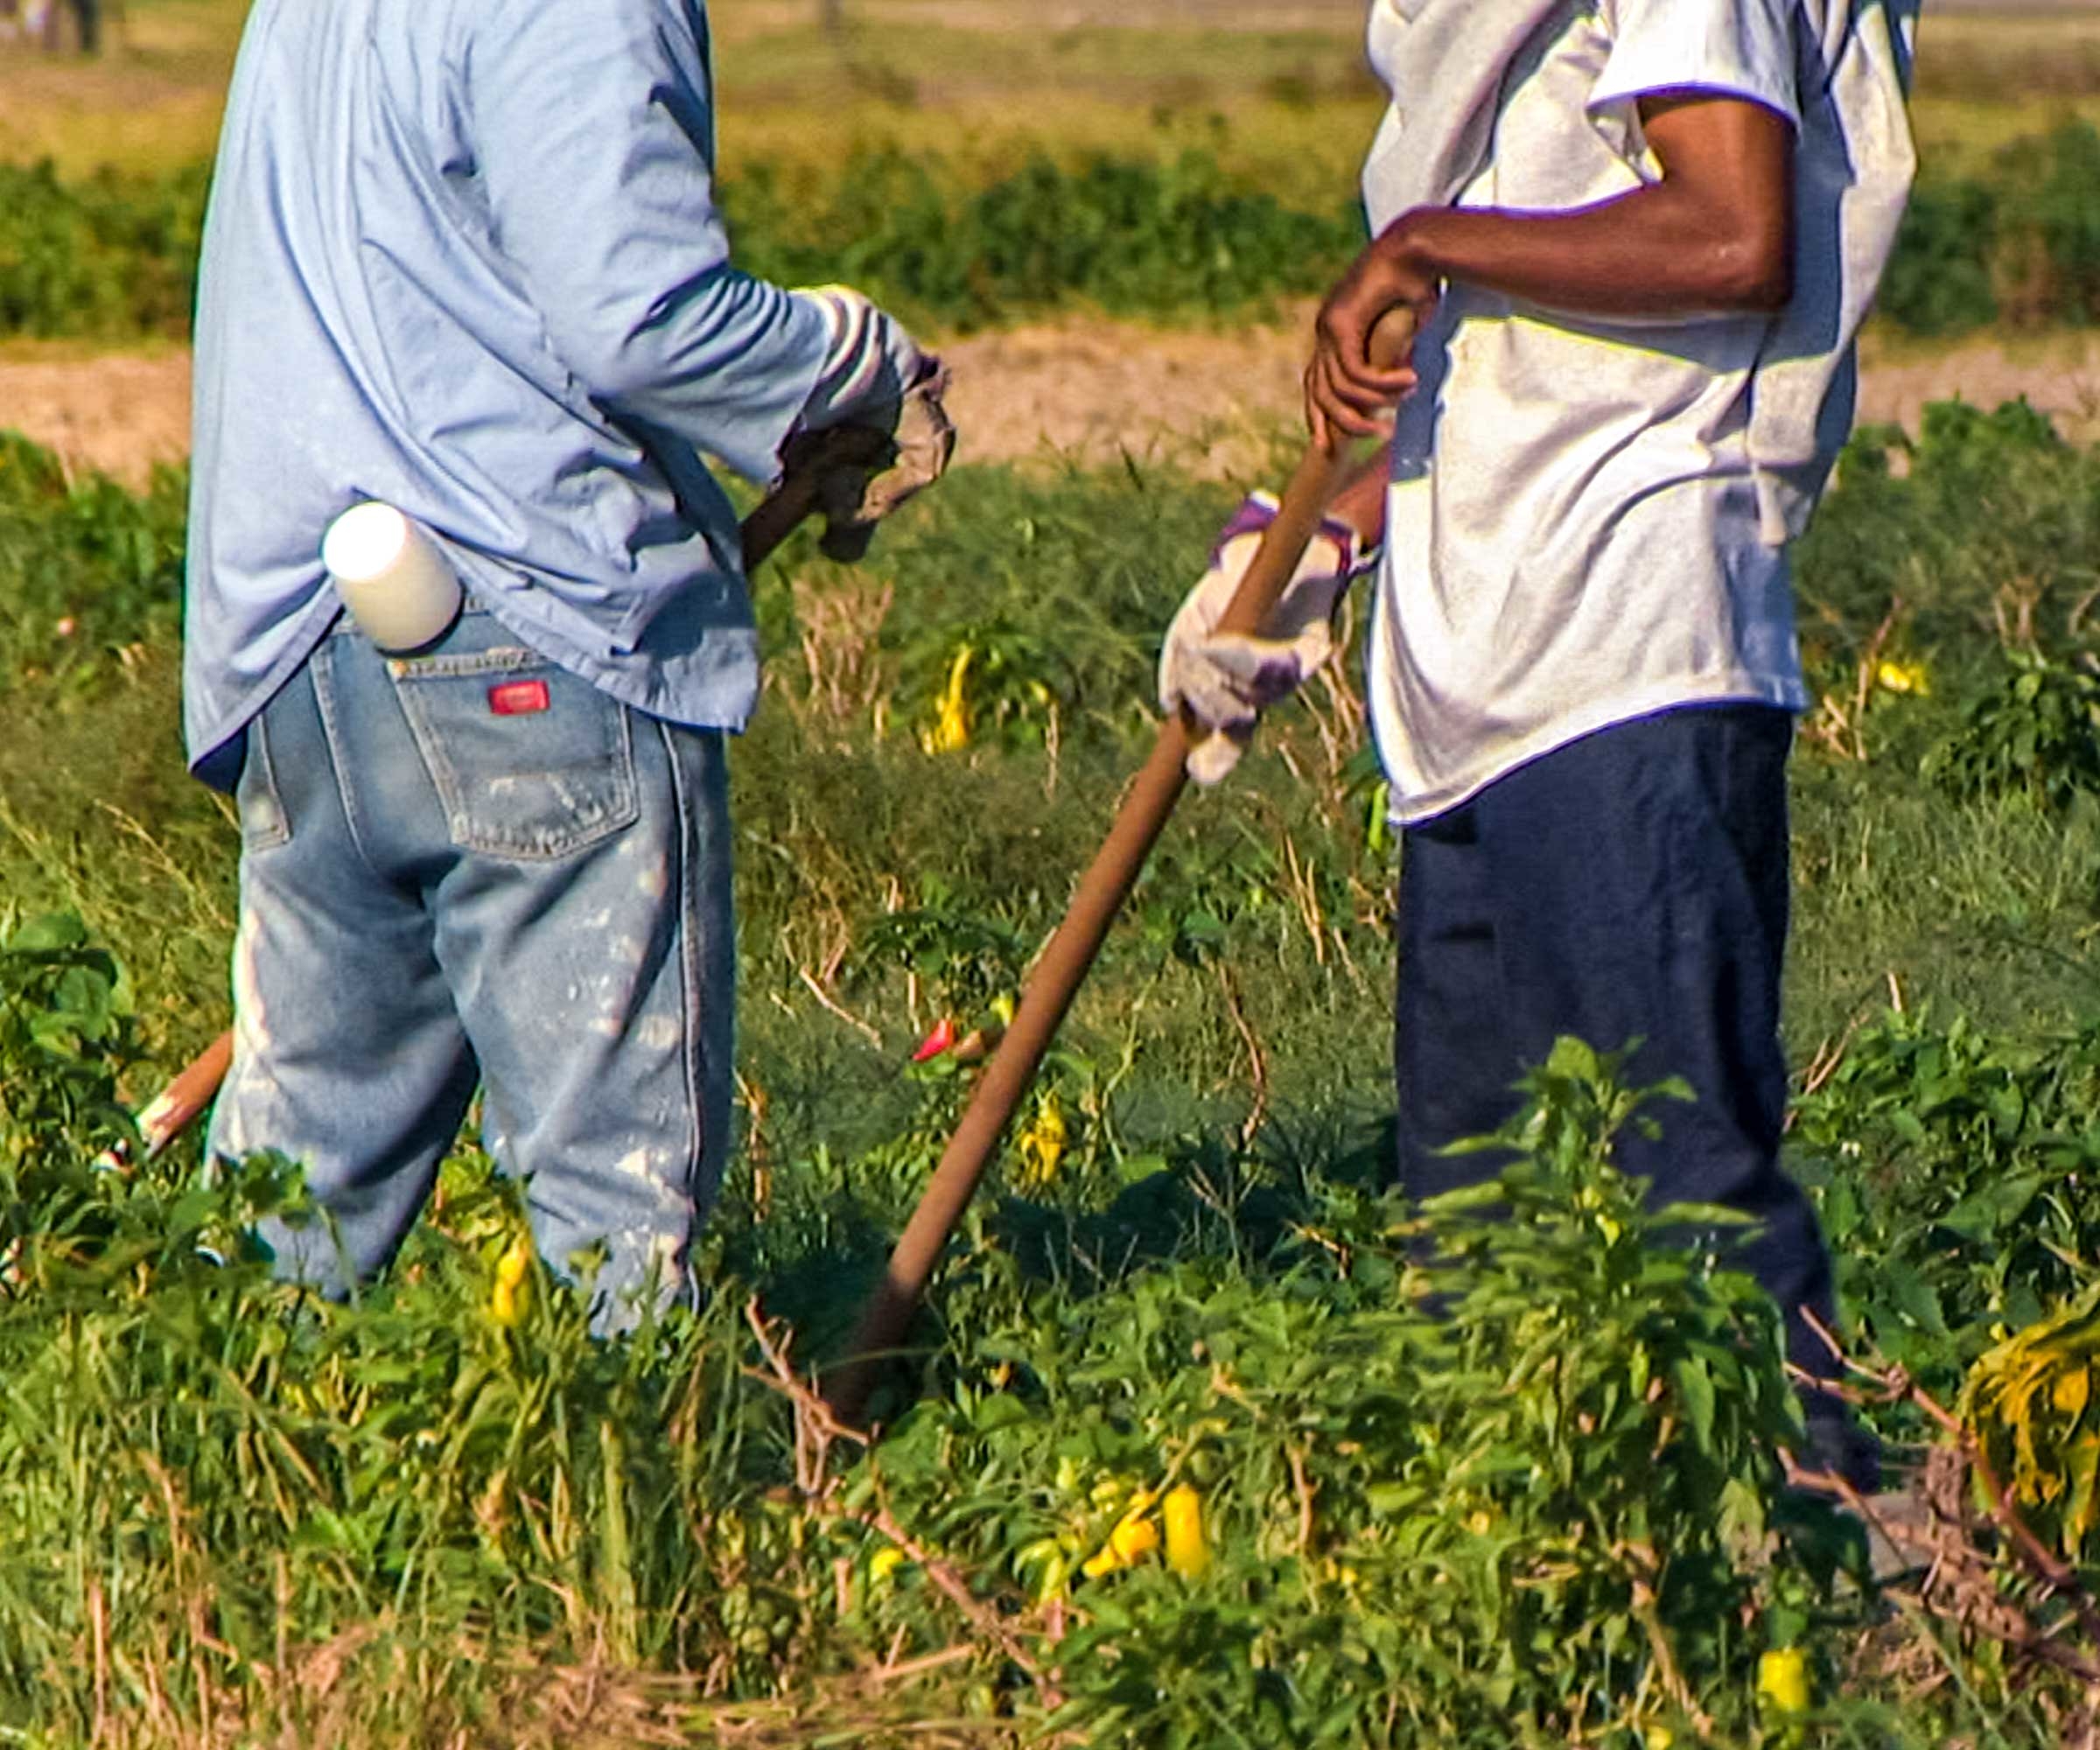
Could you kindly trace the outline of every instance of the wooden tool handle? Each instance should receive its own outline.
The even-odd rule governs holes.
[[[191,1062],[136,1116],[139,1145],[135,1151],[127,1141],[113,1144],[94,1164],[99,1167],[114,1170],[128,1167],[135,1158],[150,1159],[158,1155],[211,1104],[230,1064],[234,1034],[229,1030],[219,1035],[201,1054]]]
[[[868,428],[839,425],[815,436],[797,468],[746,517],[739,529],[746,572],[754,571],[816,508],[821,463],[867,460],[886,438]],[[152,1159],[180,1136],[212,1103],[230,1065],[234,1035],[230,1029],[215,1038],[138,1116],[143,1159]],[[125,1155],[113,1152],[107,1163],[113,1166],[129,1164]]]
[[[885,464],[895,452],[890,435],[872,426],[844,424],[789,440],[785,476],[779,487],[751,512],[740,528],[746,572],[752,571],[805,520],[819,508],[819,493],[827,473],[842,466],[872,470]]]
[[[885,1355],[901,1341],[928,1278],[970,1201],[1117,913],[1184,788],[1189,742],[1186,724],[1177,718],[1162,723],[1154,746],[1119,808],[1109,835],[1080,882],[1065,917],[1032,970],[1012,1021],[977,1082],[965,1111],[866,1305],[841,1363],[824,1381],[823,1397],[834,1415],[849,1423],[858,1419]],[[1351,466],[1347,452],[1309,444],[1221,623],[1221,629],[1256,634],[1265,625]],[[1398,305],[1382,318],[1372,335],[1372,357],[1384,368],[1404,361],[1415,332],[1411,311]]]

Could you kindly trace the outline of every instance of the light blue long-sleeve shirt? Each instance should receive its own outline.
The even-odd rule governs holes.
[[[307,657],[340,607],[318,557],[328,522],[360,499],[391,503],[437,532],[473,596],[532,647],[634,706],[681,724],[740,729],[755,699],[758,663],[733,509],[697,452],[765,480],[824,362],[825,328],[812,306],[733,270],[713,194],[712,95],[703,0],[256,0],[234,73],[205,235],[199,306],[185,664],[185,730],[192,768],[222,787],[236,777],[246,723]]]

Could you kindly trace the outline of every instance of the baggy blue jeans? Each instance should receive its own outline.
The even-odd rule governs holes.
[[[1786,767],[1793,721],[1782,709],[1748,704],[1687,706],[1608,727],[1560,747],[1494,781],[1469,802],[1403,834],[1396,1041],[1400,1185],[1418,1198],[1481,1180],[1499,1170],[1494,1153],[1441,1153],[1450,1142],[1497,1130],[1520,1105],[1513,1083],[1565,1033],[1606,1051],[1639,1044],[1621,1074],[1635,1088],[1676,1074],[1690,1084],[1695,1102],[1651,1107],[1658,1134],[1621,1133],[1618,1164],[1650,1181],[1656,1201],[1722,1204],[1761,1224],[1740,1256],[1781,1307],[1790,1360],[1819,1375],[1832,1362],[1805,1315],[1834,1322],[1831,1271],[1813,1206],[1778,1162],[1788,1082],[1780,1030],[1782,976],[1789,910]],[[1806,1403],[1818,1457],[1862,1478],[1872,1469],[1835,1401],[1818,1397]]]
[[[218,1159],[271,1148],[304,1164],[308,1185],[333,1226],[262,1228],[281,1272],[340,1295],[393,1257],[480,1086],[484,1144],[500,1170],[522,1179],[539,1255],[559,1270],[578,1252],[602,1246],[598,1320],[609,1328],[630,1319],[646,1287],[661,1305],[690,1297],[688,1244],[718,1184],[729,1129],[734,964],[724,739],[636,712],[528,648],[485,612],[468,611],[438,648],[412,658],[385,657],[346,619],[251,725],[237,799],[242,837],[233,1063],[213,1116],[208,1150]]]

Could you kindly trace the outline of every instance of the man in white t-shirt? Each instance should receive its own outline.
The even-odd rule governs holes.
[[[1424,1195],[1483,1177],[1491,1158],[1439,1152],[1512,1116],[1516,1077],[1565,1033],[1610,1050],[1641,1042],[1625,1073],[1637,1084],[1680,1074],[1697,1102],[1661,1111],[1661,1138],[1622,1138],[1621,1165],[1653,1180],[1657,1199],[1730,1204],[1763,1223],[1746,1259],[1785,1312],[1793,1357],[1820,1369],[1828,1361],[1802,1314],[1831,1317],[1830,1267],[1811,1208],[1776,1161],[1788,1083],[1777,1023],[1788,904],[1785,762],[1802,687],[1784,544],[1805,519],[1852,416],[1852,341],[1892,242],[1914,164],[1903,104],[1910,21],[1878,0],[1375,0],[1369,49],[1395,97],[1363,179],[1374,240],[1323,306],[1306,385],[1316,439],[1390,432],[1390,455],[1343,493],[1266,640],[1218,639],[1209,630],[1267,513],[1250,500],[1170,633],[1162,659],[1162,700],[1212,729],[1190,760],[1200,779],[1227,770],[1254,717],[1326,654],[1326,616],[1359,552],[1384,540],[1368,664],[1372,724],[1404,833],[1396,1050],[1401,1183]],[[1834,1404],[1810,1400],[1810,1457],[1871,1483],[1875,1459]],[[1405,368],[1374,368],[1367,335],[1394,305],[1410,307],[1419,327]]]

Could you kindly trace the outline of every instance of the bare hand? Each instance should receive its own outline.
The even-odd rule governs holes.
[[[1379,318],[1396,304],[1412,310],[1418,331],[1434,310],[1439,282],[1414,256],[1404,218],[1368,246],[1328,296],[1316,318],[1313,355],[1304,374],[1307,424],[1315,443],[1331,451],[1346,438],[1382,436],[1390,429],[1393,410],[1415,387],[1418,378],[1409,360],[1381,368],[1369,356],[1369,337]]]

